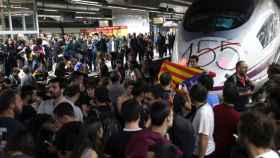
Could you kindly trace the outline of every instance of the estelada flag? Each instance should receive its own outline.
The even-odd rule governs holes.
[[[161,75],[162,74],[168,72],[172,77],[173,84],[177,84],[176,85],[180,84],[186,80],[191,78],[195,76],[201,75],[202,74],[206,72],[202,69],[190,67],[185,66],[173,63],[168,61],[164,61],[161,67],[160,72],[158,76],[159,78]]]

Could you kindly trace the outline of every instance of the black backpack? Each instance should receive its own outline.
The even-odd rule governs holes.
[[[121,131],[121,125],[119,121],[117,119],[114,112],[111,110],[104,111],[104,109],[102,110],[96,107],[94,107],[89,114],[89,117],[93,117],[100,121],[102,124],[104,133],[103,136],[105,144],[106,144],[108,140],[112,135]]]

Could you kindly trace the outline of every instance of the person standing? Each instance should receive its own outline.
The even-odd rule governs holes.
[[[138,52],[138,47],[139,49],[138,44],[138,40],[136,34],[137,33],[133,33],[133,35],[130,41],[130,45],[132,52],[132,54],[131,55],[133,59],[131,59],[136,61],[137,56]]]
[[[172,127],[173,123],[173,110],[166,104],[162,102],[159,101],[152,104],[150,109],[151,123],[151,128],[143,131],[144,132],[139,133],[131,138],[128,143],[126,147],[125,156],[131,158],[148,158],[149,150],[153,146],[157,144],[171,144],[171,143],[167,138],[167,132],[170,127]],[[182,152],[177,148],[176,149],[177,155],[182,156]]]
[[[175,40],[175,34],[174,33],[170,33],[168,37],[169,39],[169,47],[168,45],[169,49],[169,55],[171,56],[173,53],[173,48]]]
[[[96,71],[97,66],[96,63],[97,50],[98,38],[98,34],[94,34],[91,47],[92,47],[91,50],[91,58],[92,56],[91,61],[93,62],[91,62],[93,66],[93,69],[91,70]]]
[[[215,121],[214,138],[216,145],[216,149],[215,153],[218,158],[229,158],[230,156],[230,152],[235,143],[235,139],[233,135],[237,132],[237,128],[240,117],[240,113],[238,112],[234,109],[234,105],[237,100],[238,93],[235,87],[232,83],[227,83],[229,84],[225,84],[223,91],[223,98],[224,102],[222,104],[215,106],[214,111]]]
[[[100,35],[97,45],[97,55],[96,60],[99,68],[100,64],[100,60],[101,62],[104,58],[105,60],[105,58],[107,54],[107,41],[104,34],[101,32]]]
[[[110,53],[111,57],[111,65],[113,69],[116,67],[117,56],[118,52],[118,45],[116,37],[113,35],[108,43],[108,52]]]
[[[200,84],[197,84],[192,87],[190,91],[190,94],[193,105],[196,107],[196,111],[192,124],[194,128],[196,142],[195,143],[195,149],[193,153],[194,158],[214,158],[215,146],[214,137],[213,139],[214,129],[214,113],[212,108],[207,102],[207,96],[208,92],[206,88]]]
[[[116,107],[118,97],[119,97],[124,94],[125,90],[123,86],[120,82],[120,77],[118,72],[114,71],[110,74],[110,78],[112,85],[111,83],[108,87],[108,94],[114,108]]]
[[[234,84],[238,92],[238,99],[237,97],[238,102],[236,102],[235,107],[236,110],[240,112],[246,111],[246,104],[248,104],[255,88],[255,86],[247,75],[248,70],[248,66],[245,61],[238,61],[236,65],[236,73],[230,77],[229,77],[225,83],[226,84],[230,82]]]
[[[0,93],[0,129],[1,143],[0,150],[2,150],[4,146],[5,148],[5,143],[7,143],[7,139],[8,140],[15,136],[17,133],[25,128],[20,122],[15,119],[16,114],[20,113],[22,110],[22,104],[23,104],[20,96],[18,93],[10,89],[5,89],[7,90],[2,90]]]
[[[44,64],[44,65],[46,64],[45,59],[45,51],[43,46],[42,45],[42,39],[40,38],[39,37],[36,41],[36,45],[34,46],[33,51],[35,58],[36,59],[33,59],[32,69],[35,70],[39,67],[40,63]]]
[[[24,66],[23,70],[23,74],[24,73],[22,78],[21,81],[21,87],[28,86],[32,86],[34,83],[34,79],[32,75],[32,73],[29,67],[28,66]]]
[[[129,99],[122,104],[121,112],[120,112],[122,120],[123,120],[125,125],[124,126],[123,130],[115,134],[110,137],[108,142],[105,147],[105,153],[110,156],[114,158],[124,158],[125,156],[125,149],[130,139],[131,138],[136,135],[142,132],[144,130],[139,126],[140,118],[140,106],[137,101],[133,99]]]
[[[53,116],[54,116],[54,110],[58,105],[59,104],[63,102],[66,102],[71,104],[74,110],[75,118],[80,121],[83,121],[83,116],[80,108],[73,105],[75,104],[70,101],[71,100],[65,99],[67,98],[63,95],[64,87],[63,80],[60,78],[55,78],[51,80],[50,81],[49,90],[52,99],[46,100],[41,103],[37,110],[39,114],[49,114]]]
[[[147,48],[146,52],[147,50],[147,56],[148,60],[152,60],[154,57],[154,46],[152,38],[149,36],[147,38],[146,44],[147,42],[146,50]]]
[[[159,53],[159,57],[162,58],[163,58],[165,50],[165,38],[159,31],[157,38],[157,48]]]
[[[123,37],[118,39],[119,43],[118,47],[119,47],[118,49],[119,53],[117,59],[118,60],[124,62],[124,57],[126,61],[127,60],[128,50],[128,41],[126,37],[124,35]]]
[[[182,150],[183,154],[183,158],[192,158],[192,153],[194,149],[194,145],[195,141],[194,132],[192,124],[190,120],[185,118],[190,108],[189,107],[191,106],[190,101],[189,95],[187,91],[183,91],[185,92],[184,96],[183,94],[176,94],[174,97],[173,101],[174,119],[173,125],[169,131],[170,137],[170,138],[175,145],[176,145]]]
[[[7,56],[5,66],[5,76],[9,76],[12,72],[12,68],[17,66],[16,57],[16,48],[15,44],[16,45],[14,41],[12,39],[8,39],[6,48],[7,54]]]
[[[138,47],[139,53],[138,51],[139,55],[139,60],[140,62],[144,60],[145,49],[146,45],[145,43],[143,34],[139,34],[138,39],[138,45],[139,49]]]

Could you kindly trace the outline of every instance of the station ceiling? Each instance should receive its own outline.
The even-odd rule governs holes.
[[[122,10],[129,9],[150,12],[156,14],[167,14],[171,15],[171,14],[184,16],[183,15],[190,4],[191,6],[191,4],[193,0],[37,0],[37,1],[40,5],[37,7],[43,11],[45,10],[55,9],[58,4],[64,5],[65,9],[59,8],[64,11],[66,10],[71,11],[78,7],[73,7],[75,6],[79,6],[81,10],[77,9],[77,11],[86,11],[83,13],[91,13],[96,12],[96,14],[101,14],[103,15],[113,11],[113,10],[117,10],[122,9]],[[84,9],[83,7],[87,8],[89,9]],[[91,8],[96,8],[95,10]],[[17,1],[19,0],[15,0],[13,1]],[[52,4],[54,5],[49,5]]]
[[[192,0],[63,0],[67,3],[76,3],[91,2],[95,3],[96,2],[102,4],[106,4],[111,5],[109,4],[120,5],[128,6],[143,7],[150,7],[155,8],[164,7],[161,5],[165,4],[171,6],[184,7],[189,6],[192,2]]]

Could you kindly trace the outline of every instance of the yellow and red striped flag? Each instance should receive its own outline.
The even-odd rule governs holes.
[[[186,80],[191,78],[197,75],[199,75],[205,72],[204,70],[198,68],[194,68],[181,65],[177,64],[167,61],[166,61],[162,64],[158,77],[162,76],[160,75],[167,72],[168,73],[172,76],[173,85],[174,84],[176,85],[181,83]]]

